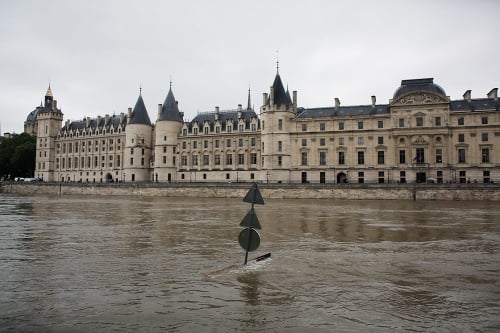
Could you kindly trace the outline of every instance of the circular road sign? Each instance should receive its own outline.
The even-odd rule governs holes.
[[[246,251],[250,252],[254,251],[259,247],[260,243],[260,237],[257,231],[248,227],[240,232],[238,239],[240,246]]]

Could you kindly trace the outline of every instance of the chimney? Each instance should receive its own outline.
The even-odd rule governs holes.
[[[53,110],[56,110],[57,108],[57,100],[53,100],[52,107]]]
[[[101,116],[98,116],[97,119],[97,127],[96,125],[97,129],[100,125],[101,120]]]
[[[123,122],[124,118],[124,113],[122,113],[124,112],[120,113],[120,122],[119,120],[120,126]]]
[[[274,87],[270,87],[270,106],[273,106],[274,104]]]
[[[263,93],[263,104],[262,104],[264,107],[267,103],[268,98],[268,94],[267,93]]]
[[[90,127],[90,117],[86,117],[86,128]]]
[[[294,108],[297,108],[297,91],[293,91],[292,94]]]
[[[158,117],[159,119],[162,111],[162,104],[158,104]]]
[[[464,100],[470,101],[471,99],[471,90],[467,90],[464,94],[463,96]]]
[[[376,103],[376,96],[371,96],[371,99],[372,107],[375,107]]]
[[[106,126],[108,124],[109,120],[109,114],[106,114],[105,117],[105,121],[104,125]]]
[[[127,124],[130,123],[132,114],[132,108],[129,107],[128,110]]]
[[[240,104],[238,104],[238,114],[237,112],[238,116],[238,119],[241,119],[242,117],[242,105]]]
[[[215,109],[215,119],[216,121],[220,119],[220,110],[219,106],[216,106]]]
[[[334,102],[335,100],[335,107],[337,110],[340,106],[340,100],[337,98],[335,98]]]
[[[487,94],[488,98],[496,100],[498,100],[497,91],[498,93],[498,88],[494,88]]]

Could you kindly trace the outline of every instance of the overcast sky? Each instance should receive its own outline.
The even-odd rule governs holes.
[[[471,89],[473,98],[484,97],[491,89],[500,85],[499,1],[424,0],[412,1],[332,1],[268,1],[216,1],[123,1],[88,0],[82,1],[1,0],[0,5],[0,132],[22,132],[25,118],[42,100],[49,83],[66,119],[76,120],[88,116],[120,114],[136,104],[140,86],[151,120],[156,121],[158,104],[164,101],[172,78],[172,89],[186,120],[190,120],[200,111],[209,111],[219,106],[223,109],[236,109],[238,104],[246,105],[249,86],[253,104],[257,110],[262,104],[262,92],[268,92],[276,73],[276,54],[278,49],[280,75],[291,91],[298,90],[298,105],[304,107],[332,106],[337,96],[343,105],[369,104],[371,95],[377,95],[377,103],[387,103],[403,79],[433,77],[452,99],[461,99],[466,89]]]

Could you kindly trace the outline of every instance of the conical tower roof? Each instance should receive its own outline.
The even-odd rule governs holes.
[[[179,110],[177,102],[173,94],[171,87],[170,87],[169,91],[165,100],[162,107],[161,113],[158,120],[161,121],[167,121],[165,120],[174,121],[178,121],[182,122],[182,117]]]
[[[45,96],[48,97],[48,96],[53,97],[53,96],[50,84],[49,85]]]
[[[274,104],[279,105],[285,105],[292,104],[289,94],[287,94],[284,87],[280,76],[279,73],[277,73],[274,81],[272,86],[274,91]]]
[[[147,111],[143,100],[142,95],[140,95],[138,99],[134,108],[133,109],[130,121],[130,124],[140,124],[151,125],[151,122]]]

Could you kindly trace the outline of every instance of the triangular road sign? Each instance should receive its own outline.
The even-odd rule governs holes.
[[[243,201],[249,203],[264,205],[264,201],[261,194],[259,189],[258,188],[257,183],[253,183],[252,187],[251,188],[244,198]]]
[[[261,226],[257,216],[253,208],[251,208],[245,216],[241,222],[240,225],[241,226],[247,227],[255,229],[261,229]]]

